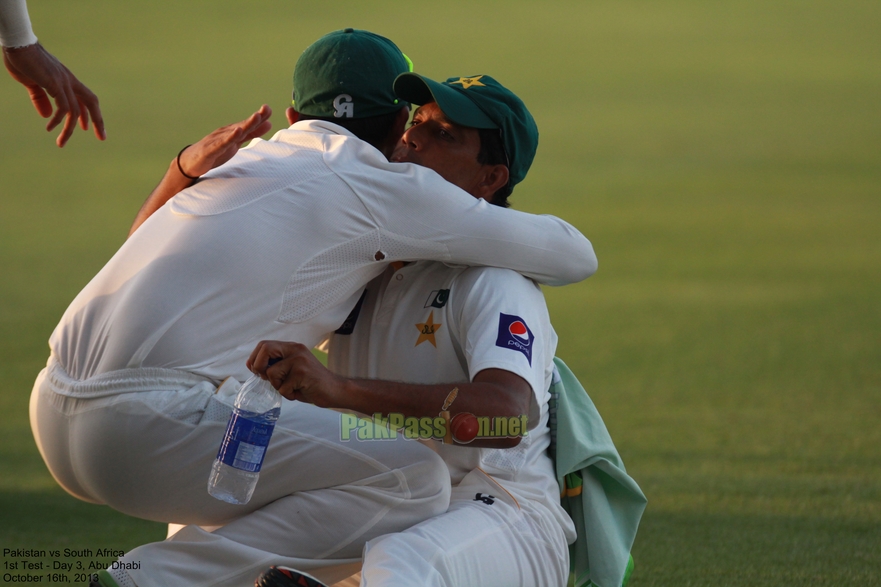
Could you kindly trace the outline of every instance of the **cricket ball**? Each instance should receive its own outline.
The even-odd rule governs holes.
[[[453,439],[458,443],[465,444],[469,443],[475,439],[479,430],[479,423],[477,417],[470,413],[464,412],[458,414],[452,418],[450,425]]]

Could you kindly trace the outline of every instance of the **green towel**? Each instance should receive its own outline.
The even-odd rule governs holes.
[[[576,542],[569,546],[571,570],[568,587],[616,587],[626,585],[633,567],[630,552],[646,502],[645,496],[635,481],[629,476],[599,413],[583,387],[562,360],[554,358],[555,370],[551,386],[550,421],[552,443],[550,453],[555,464],[557,479],[561,489],[561,503],[574,521],[577,534]]]

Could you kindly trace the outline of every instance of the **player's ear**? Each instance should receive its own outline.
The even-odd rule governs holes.
[[[403,107],[398,112],[393,124],[393,129],[392,134],[396,136],[395,144],[400,141],[403,135],[410,117],[410,109],[407,107]]]
[[[392,154],[400,142],[406,128],[407,123],[409,119],[409,108],[405,106],[399,109],[389,129],[388,134],[383,142],[381,150],[386,158],[390,158]]]
[[[507,166],[500,164],[494,165],[484,165],[482,169],[482,178],[480,183],[477,187],[476,197],[492,202],[494,194],[508,183],[509,173]]]
[[[300,114],[292,107],[288,107],[285,112],[288,121],[291,126],[298,121]]]

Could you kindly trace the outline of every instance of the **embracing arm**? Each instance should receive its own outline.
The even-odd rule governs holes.
[[[518,375],[501,369],[486,369],[478,373],[471,382],[444,384],[412,384],[390,381],[346,378],[336,375],[324,367],[306,346],[294,342],[262,341],[256,346],[247,363],[249,369],[270,381],[282,396],[290,400],[297,400],[327,408],[352,410],[365,414],[399,414],[404,417],[433,418],[439,415],[452,389],[459,389],[454,402],[449,406],[450,418],[462,413],[470,413],[477,417],[497,417],[518,418],[527,414],[532,393],[530,385]],[[508,448],[518,445],[520,437],[489,439],[476,439],[467,446],[493,448]],[[280,359],[269,366],[270,359]]]
[[[511,269],[540,283],[551,285],[562,285],[582,281],[596,271],[597,261],[590,241],[571,225],[553,216],[532,214],[495,206],[473,196],[450,183],[432,171],[411,163],[390,163],[385,173],[377,173],[366,180],[349,174],[345,179],[365,196],[363,200],[379,226],[388,231],[391,238],[400,237],[399,257],[390,260],[412,260],[425,259],[472,266],[487,266]]]
[[[187,147],[170,163],[165,175],[157,186],[151,193],[140,209],[129,232],[130,237],[141,224],[176,194],[194,184],[197,178],[210,170],[223,164],[233,157],[243,144],[268,132],[271,127],[270,117],[272,112],[268,105],[262,105],[260,109],[243,121],[222,127],[214,131],[196,143]]]
[[[556,286],[580,282],[596,272],[598,264],[591,242],[574,227],[561,219],[550,215],[536,215],[494,206],[481,200],[460,215],[455,226],[455,232],[464,236],[446,243],[453,262],[470,265],[491,266],[511,269],[540,283]]]

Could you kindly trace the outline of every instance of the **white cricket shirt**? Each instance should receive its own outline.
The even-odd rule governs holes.
[[[490,367],[516,373],[530,384],[533,394],[529,416],[529,432],[516,447],[505,449],[475,448],[430,440],[425,442],[445,460],[455,486],[477,466],[495,478],[516,497],[538,501],[552,511],[569,539],[575,539],[571,519],[560,506],[559,489],[549,455],[548,402],[557,337],[551,326],[545,301],[538,285],[513,271],[495,268],[455,267],[428,261],[408,265],[395,272],[388,270],[368,284],[361,304],[329,342],[328,367],[336,373],[349,377],[398,381],[421,384],[455,383],[469,381],[479,372]]]
[[[178,194],[140,226],[70,305],[49,340],[53,353],[69,375],[80,380],[123,368],[160,367],[184,370],[216,380],[232,375],[242,381],[248,374],[244,362],[260,339],[292,340],[311,346],[342,323],[367,284],[391,261],[425,259],[506,266],[552,284],[578,281],[592,274],[597,264],[591,245],[576,229],[556,218],[504,210],[476,200],[429,169],[410,164],[389,163],[379,151],[333,123],[303,120],[266,141],[257,140],[194,186]]]

